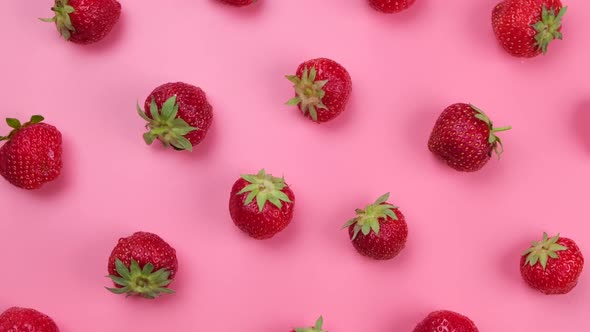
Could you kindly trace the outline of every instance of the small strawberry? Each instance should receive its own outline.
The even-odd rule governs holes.
[[[283,178],[274,177],[263,169],[256,174],[246,174],[241,176],[234,184],[231,191],[229,205],[230,214],[235,225],[250,236],[256,239],[265,239],[270,238],[284,229],[289,225],[293,217],[295,199],[294,194]]]
[[[304,327],[296,328],[291,332],[329,332],[324,330],[323,329],[323,318],[324,317],[320,316],[313,327]]]
[[[155,139],[159,140],[166,146],[172,145],[175,150],[187,150],[192,151],[193,146],[199,144],[205,137],[211,125],[213,117],[212,106],[208,103],[205,92],[201,89],[192,85],[180,82],[163,84],[152,91],[145,101],[145,112],[137,104],[137,110],[140,116],[149,123],[145,127],[150,130],[144,134],[144,140],[150,146]]]
[[[116,0],[55,0],[55,5],[50,9],[55,13],[55,17],[40,19],[45,22],[55,22],[59,33],[65,39],[78,44],[89,44],[97,42],[103,39],[112,29],[118,21],[121,13],[121,4]]]
[[[348,228],[349,236],[353,245],[360,254],[378,260],[386,260],[391,259],[398,255],[405,246],[408,234],[408,228],[404,217],[397,207],[386,202],[390,194],[388,193],[378,198],[373,204],[367,205],[364,210],[358,208],[356,211],[357,216],[344,224],[343,229]]]
[[[416,1],[414,0],[369,0],[370,5],[375,9],[382,12],[387,13],[394,13],[399,12],[408,8]]]
[[[28,123],[21,124],[18,119],[7,118],[6,121],[13,129],[7,137],[0,136],[0,141],[7,141],[0,149],[0,174],[8,181],[18,187],[26,189],[37,189],[46,183],[55,180],[60,174],[62,167],[62,135],[54,126],[41,122],[45,119],[39,115],[33,115]]]
[[[549,44],[555,39],[562,39],[561,27],[563,17],[567,11],[567,7],[562,7],[560,0],[506,0],[496,5],[492,12],[492,24],[495,35],[502,46],[508,53],[514,56],[527,58],[534,57],[542,53],[546,54]]]
[[[240,7],[256,3],[257,0],[220,0],[220,1],[231,5]]]
[[[499,157],[503,151],[503,146],[501,140],[495,133],[511,129],[511,127],[494,128],[492,122],[487,115],[473,105],[461,103],[457,103],[446,108],[439,117],[435,124],[428,143],[429,150],[444,160],[453,168],[459,171],[472,172],[481,169],[488,161],[491,157],[493,150]]]
[[[28,308],[12,307],[0,314],[0,332],[18,332],[22,331],[39,332],[59,332],[59,329],[53,320],[48,316],[36,310]]]
[[[127,294],[127,296],[140,296],[145,298],[154,299],[162,293],[170,294],[175,292],[167,287],[173,280],[177,272],[178,264],[175,249],[158,236],[147,232],[137,232],[128,237],[120,239],[111,254],[108,263],[109,278],[114,282],[116,288],[106,288],[116,294]]]
[[[293,106],[297,105],[304,115],[309,118],[318,123],[329,121],[335,118],[344,111],[352,90],[352,82],[349,74],[344,67],[332,60],[324,58],[320,58],[307,61],[299,65],[295,75],[287,75],[286,78],[294,84],[295,96],[285,104]]]
[[[473,322],[468,317],[452,311],[443,310],[441,311],[436,311],[431,313],[414,328],[413,332],[465,332],[480,332]]]
[[[583,269],[584,259],[580,250],[573,240],[559,236],[559,234],[550,238],[545,232],[541,241],[536,241],[532,242],[532,246],[523,253],[520,262],[520,270],[523,278],[529,286],[545,294],[565,294],[570,292],[576,285]]]

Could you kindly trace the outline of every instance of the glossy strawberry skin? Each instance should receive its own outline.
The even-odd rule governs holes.
[[[19,129],[0,149],[0,174],[8,181],[19,188],[28,189],[38,189],[46,183],[54,180],[60,175],[62,167],[62,135],[54,126],[44,123],[38,123]]]
[[[577,284],[583,269],[584,263],[584,258],[579,248],[574,241],[568,238],[560,237],[557,243],[568,248],[567,250],[557,252],[558,259],[549,258],[545,270],[539,263],[532,266],[525,264],[526,256],[522,256],[520,262],[520,269],[522,277],[529,286],[545,294],[551,295],[554,294],[565,294],[570,292]]]
[[[360,254],[376,260],[387,260],[396,257],[404,248],[406,244],[408,235],[408,227],[404,216],[399,209],[393,209],[399,220],[395,220],[389,217],[379,219],[379,225],[380,227],[378,236],[373,230],[366,236],[360,231],[357,236],[351,243]],[[354,234],[354,225],[350,225],[348,229],[350,239],[352,239]]]
[[[12,307],[0,314],[0,332],[60,332],[54,321],[48,316],[34,309],[26,308]]]
[[[200,88],[186,83],[178,82],[162,84],[152,91],[145,101],[144,107],[147,116],[151,118],[151,115],[149,111],[152,98],[154,98],[159,110],[163,103],[171,97],[176,95],[176,102],[179,106],[177,116],[187,122],[191,126],[199,129],[192,131],[185,135],[185,138],[189,140],[193,146],[202,142],[206,136],[213,120],[213,110],[207,99],[205,92]]]
[[[219,0],[222,2],[232,5],[242,7],[240,6],[244,6],[252,4],[256,2],[256,0]]]
[[[415,0],[369,0],[370,5],[375,9],[382,12],[387,13],[394,13],[402,11],[408,8],[414,4]]]
[[[70,41],[79,44],[89,44],[97,42],[106,37],[119,20],[121,12],[121,6],[119,2],[115,0],[69,0],[69,5],[73,7],[75,11],[69,15],[75,31],[71,33]]]
[[[455,312],[444,310],[431,312],[427,317],[416,326],[413,332],[476,332],[480,332],[473,322],[467,317]]]
[[[169,279],[174,279],[178,269],[178,263],[175,249],[173,248],[160,237],[155,234],[147,232],[137,232],[128,237],[119,239],[118,243],[112,251],[108,261],[108,271],[109,275],[119,276],[115,266],[115,262],[117,258],[123,262],[128,268],[131,264],[131,259],[136,260],[142,269],[146,264],[151,263],[154,267],[154,271],[164,268],[170,271],[170,275]],[[115,286],[120,287],[116,283]]]
[[[492,12],[492,24],[495,35],[503,48],[510,54],[517,57],[531,58],[537,56],[543,52],[536,44],[535,36],[538,32],[531,26],[541,20],[543,7],[552,8],[557,12],[562,8],[561,0],[505,0],[495,6]]]
[[[282,190],[291,201],[291,203],[283,202],[281,209],[267,201],[261,213],[255,200],[244,206],[248,193],[236,194],[250,183],[240,177],[233,185],[230,194],[229,207],[231,218],[236,226],[251,237],[259,240],[271,238],[286,228],[291,223],[293,216],[295,201],[295,197],[293,191],[287,186]]]

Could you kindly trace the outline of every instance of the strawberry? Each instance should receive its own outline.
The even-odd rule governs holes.
[[[495,6],[492,12],[492,24],[495,35],[502,46],[508,53],[514,56],[527,58],[534,57],[542,53],[546,54],[549,44],[555,39],[562,39],[561,27],[563,17],[567,11],[567,7],[562,7],[560,0],[505,0]]]
[[[45,119],[39,115],[33,115],[28,123],[21,124],[18,119],[7,118],[6,121],[13,129],[7,137],[0,136],[0,141],[7,141],[0,149],[0,174],[8,181],[18,187],[26,189],[37,189],[46,183],[55,180],[60,174],[62,167],[62,135],[54,126],[41,122]]]
[[[167,287],[173,280],[177,272],[178,264],[175,249],[158,236],[147,232],[137,232],[128,237],[120,239],[111,254],[108,263],[109,278],[113,281],[116,287],[107,289],[116,294],[127,294],[127,296],[140,296],[145,298],[154,299],[162,293],[170,294],[175,292]]]
[[[229,203],[230,214],[235,225],[250,236],[256,239],[267,239],[272,237],[287,227],[292,222],[295,200],[294,194],[285,182],[284,178],[279,178],[266,173],[264,169],[255,174],[246,174],[241,176],[234,184],[231,191]]]
[[[220,0],[220,1],[231,5],[240,7],[256,3],[257,0]]]
[[[399,12],[408,8],[416,1],[414,0],[369,0],[370,5],[375,9],[382,12],[387,13],[394,13]]]
[[[458,313],[446,310],[436,311],[431,313],[414,328],[413,332],[443,332],[480,332],[473,322],[467,317]]]
[[[145,113],[137,104],[137,110],[139,114],[147,123],[146,128],[150,130],[144,134],[144,140],[150,146],[155,139],[159,140],[166,146],[170,145],[177,150],[187,150],[192,151],[193,146],[199,144],[205,137],[211,125],[213,117],[212,106],[208,103],[205,92],[201,89],[192,85],[180,82],[163,84],[152,91],[145,101],[145,109],[150,111]]]
[[[544,232],[542,241],[534,241],[531,246],[523,254],[520,261],[520,270],[523,278],[529,286],[545,294],[565,294],[570,292],[576,285],[583,269],[584,259],[580,250],[574,241],[570,239],[562,237],[559,234],[550,238]]]
[[[491,120],[485,113],[473,105],[461,103],[457,103],[446,108],[439,117],[435,124],[428,143],[429,150],[444,160],[449,165],[458,171],[471,172],[481,169],[488,161],[491,156],[493,150],[499,157],[503,151],[503,146],[501,140],[495,133],[511,129],[511,127],[494,128]]]
[[[89,44],[97,42],[107,36],[118,21],[121,13],[121,4],[116,0],[55,0],[55,5],[50,9],[56,14],[51,18],[43,18],[42,21],[47,22],[55,22],[58,31],[64,39],[79,44]]]
[[[317,58],[305,62],[299,65],[295,75],[287,75],[286,78],[294,84],[295,96],[285,104],[293,106],[297,105],[304,115],[309,118],[318,123],[326,122],[335,118],[344,111],[352,90],[352,82],[349,74],[344,67],[332,60],[324,58]]]
[[[0,332],[18,332],[22,331],[39,332],[59,332],[59,329],[53,320],[48,316],[36,310],[28,308],[12,307],[0,314]]]
[[[324,330],[323,331],[322,325],[323,327],[323,318],[324,317],[320,316],[315,323],[316,324],[312,327],[304,327],[296,328],[291,332],[328,332]]]
[[[378,198],[373,204],[367,205],[364,210],[360,209],[356,210],[356,217],[344,224],[343,229],[348,228],[349,236],[353,245],[360,254],[378,260],[386,260],[391,259],[398,255],[405,246],[408,234],[408,228],[404,217],[397,207],[386,202],[390,194],[388,193]]]

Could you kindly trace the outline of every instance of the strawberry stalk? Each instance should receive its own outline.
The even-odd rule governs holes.
[[[359,233],[361,232],[366,236],[372,231],[377,235],[379,235],[380,227],[379,220],[389,217],[395,220],[400,220],[393,209],[397,209],[397,207],[386,203],[391,193],[386,193],[378,198],[374,203],[366,206],[365,209],[356,209],[357,216],[344,224],[342,229],[348,228],[349,226],[354,225],[353,236],[350,240],[355,240]]]
[[[313,121],[318,122],[317,109],[328,109],[323,103],[322,100],[326,93],[322,88],[329,82],[327,80],[316,81],[317,72],[315,67],[313,67],[309,71],[307,67],[303,70],[301,79],[295,75],[287,75],[286,78],[294,84],[294,88],[297,96],[289,100],[286,104],[292,106],[300,105],[301,111],[305,114],[309,113]]]
[[[75,11],[74,7],[69,5],[69,0],[55,0],[55,5],[50,9],[55,13],[54,17],[50,18],[40,18],[41,21],[46,22],[55,22],[58,30],[60,34],[64,39],[69,40],[72,32],[75,32],[75,28],[73,26],[69,15]]]
[[[282,208],[282,202],[291,203],[291,201],[287,195],[282,191],[286,186],[284,178],[273,177],[272,175],[266,173],[264,169],[262,169],[256,174],[245,174],[240,176],[250,184],[237,193],[237,195],[248,193],[244,205],[249,205],[255,198],[260,213],[263,209],[267,201],[268,201],[280,209]]]
[[[9,127],[13,128],[13,129],[9,134],[8,136],[0,136],[0,141],[8,140],[19,130],[25,127],[35,124],[41,123],[44,119],[44,117],[40,115],[33,115],[27,123],[26,121],[23,125],[18,119],[12,118],[6,118],[6,123],[7,123]]]
[[[113,282],[122,287],[116,288],[106,288],[114,294],[127,294],[127,297],[132,296],[139,296],[150,299],[158,297],[162,293],[171,294],[175,292],[167,287],[171,282],[169,269],[163,268],[154,272],[154,267],[150,262],[141,268],[137,262],[132,259],[130,267],[128,269],[122,261],[117,258],[115,264],[117,272],[120,276],[110,275],[108,276]]]
[[[562,24],[562,19],[567,11],[567,6],[560,9],[559,13],[555,14],[555,10],[552,8],[549,10],[543,5],[541,21],[534,24],[531,26],[538,32],[535,36],[536,41],[535,45],[541,50],[543,54],[546,54],[549,44],[556,39],[562,39],[563,35],[559,30]]]
[[[488,143],[492,145],[493,150],[499,158],[504,151],[504,148],[500,137],[496,135],[496,133],[512,129],[512,127],[508,126],[495,128],[492,122],[488,116],[481,110],[474,105],[470,104],[471,108],[476,111],[475,117],[480,120],[484,122],[488,125],[490,133],[489,132]]]
[[[324,331],[322,327],[323,325],[323,318],[321,315],[317,320],[314,326],[314,327],[299,328],[295,328],[294,331],[297,332],[326,332],[328,331]]]
[[[530,248],[529,248],[521,255],[526,256],[525,265],[528,264],[531,266],[535,266],[539,262],[545,271],[545,269],[549,258],[558,259],[559,257],[557,253],[568,249],[567,247],[559,244],[557,242],[561,236],[558,234],[553,237],[549,238],[547,233],[543,233],[543,239],[540,241],[533,241]]]

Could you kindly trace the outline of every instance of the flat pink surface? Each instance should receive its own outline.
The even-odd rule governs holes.
[[[36,19],[50,15],[51,0],[4,1],[0,32],[2,43],[1,116],[25,118],[40,112],[64,133],[65,165],[61,179],[37,192],[22,191],[0,180],[3,216],[0,225],[1,278],[0,310],[16,305],[36,308],[54,317],[63,332],[152,331],[288,331],[294,326],[311,324],[323,313],[328,331],[411,331],[416,323],[431,310],[450,309],[469,315],[483,331],[589,331],[590,271],[584,271],[578,287],[567,296],[546,296],[529,289],[520,278],[519,253],[545,231],[573,238],[590,259],[589,165],[590,161],[589,2],[570,0],[563,31],[565,39],[551,44],[548,56],[525,61],[511,57],[498,47],[489,23],[495,0],[419,0],[409,11],[396,15],[379,14],[361,0],[261,0],[255,7],[238,9],[220,5],[215,0],[124,1],[121,23],[103,43],[85,47],[63,42],[53,27]],[[215,111],[214,125],[205,141],[191,154],[146,146],[141,138],[144,127],[134,108],[155,86],[170,81],[184,81],[204,88]],[[425,144],[439,112],[453,102],[472,102],[486,111],[498,125],[513,125],[513,131],[502,133],[506,149],[502,161],[493,160],[478,174],[459,174],[432,157]],[[154,300],[129,299],[106,292],[107,259],[118,238],[140,230],[156,232],[177,249],[180,264],[177,282],[171,284],[178,294]],[[256,171],[263,167],[275,175],[284,175],[297,196],[294,222],[276,238],[262,242],[247,238],[233,225],[228,212],[229,189],[240,173]],[[293,95],[291,85],[282,75],[293,73],[301,61],[320,56],[332,58],[345,66],[353,78],[353,95],[347,111],[334,122],[317,126],[283,103]],[[389,190],[408,220],[410,235],[406,250],[394,260],[378,263],[359,256],[340,227],[359,208]]]

